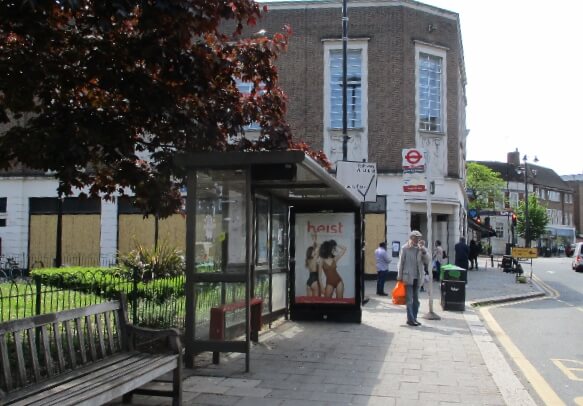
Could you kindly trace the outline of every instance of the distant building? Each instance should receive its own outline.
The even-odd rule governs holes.
[[[583,173],[576,175],[568,175],[562,176],[562,179],[567,182],[573,190],[573,199],[574,211],[573,215],[574,225],[576,229],[578,241],[583,241]]]
[[[565,245],[574,242],[575,238],[574,204],[574,194],[570,185],[566,182],[552,169],[543,167],[527,161],[528,172],[525,177],[524,163],[521,159],[520,153],[516,150],[507,154],[507,162],[476,161],[498,173],[507,184],[504,190],[505,200],[509,202],[509,207],[505,207],[504,201],[495,202],[495,214],[489,215],[492,228],[496,232],[496,236],[490,238],[493,254],[505,254],[506,243],[514,243],[524,247],[524,240],[514,235],[511,225],[511,215],[509,210],[517,207],[519,201],[525,200],[525,189],[527,188],[529,196],[534,194],[542,205],[546,206],[549,223],[546,229],[546,234],[531,245],[543,248],[549,248],[552,253],[559,253],[563,251]],[[482,223],[486,216],[482,215]]]

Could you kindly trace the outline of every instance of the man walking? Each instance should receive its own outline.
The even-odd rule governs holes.
[[[408,242],[402,247],[399,258],[397,280],[406,284],[406,298],[407,320],[407,325],[412,326],[419,326],[422,324],[417,321],[417,317],[419,306],[418,292],[420,283],[424,273],[424,263],[429,261],[427,250],[425,247],[418,247],[419,240],[422,235],[419,231],[413,230],[410,234]]]
[[[379,247],[375,250],[375,254],[377,273],[377,295],[384,296],[389,296],[385,291],[385,283],[387,278],[389,265],[391,260],[386,250],[386,242],[380,242]]]
[[[455,246],[455,265],[459,267],[467,270],[469,266],[469,248],[467,244],[464,237],[460,237],[459,242]]]

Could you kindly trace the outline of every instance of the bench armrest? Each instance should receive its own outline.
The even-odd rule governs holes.
[[[180,331],[174,328],[162,329],[155,329],[131,325],[126,325],[126,331],[129,347],[136,347],[136,339],[141,338],[139,342],[141,346],[158,342],[162,340],[166,340],[168,347],[175,353],[182,354],[182,345]]]

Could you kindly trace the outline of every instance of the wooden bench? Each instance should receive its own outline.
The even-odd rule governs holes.
[[[240,309],[244,309],[246,305],[245,301],[240,301],[211,308],[210,315],[209,338],[212,340],[225,340],[225,323],[226,313],[232,312]],[[262,322],[262,316],[263,300],[259,298],[252,298],[250,301],[250,307],[251,341],[258,342],[259,331],[261,330]],[[213,364],[219,364],[219,352],[213,352]]]
[[[134,326],[128,323],[124,297],[119,300],[71,310],[0,323],[0,405],[96,405],[105,403],[122,396],[124,403],[130,403],[133,394],[142,394],[173,397],[173,405],[180,405],[182,396],[181,376],[182,360],[182,348],[178,331],[174,329],[156,330]],[[139,388],[171,371],[173,372],[172,390],[151,390]]]

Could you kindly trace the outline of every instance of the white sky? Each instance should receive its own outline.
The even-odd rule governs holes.
[[[506,153],[518,148],[522,158],[526,153],[531,163],[536,155],[539,160],[538,165],[552,169],[559,175],[583,174],[583,129],[577,123],[583,119],[583,56],[580,50],[583,39],[583,2],[578,0],[556,0],[552,1],[532,0],[420,0],[424,3],[456,12],[460,15],[467,79],[467,125],[469,129],[467,159],[472,160],[506,161]]]

